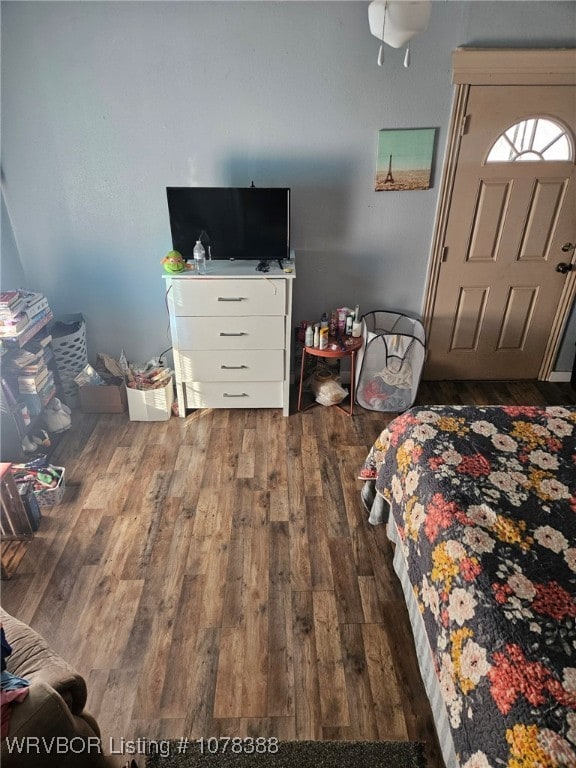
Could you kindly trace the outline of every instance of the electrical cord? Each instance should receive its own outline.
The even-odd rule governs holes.
[[[173,349],[173,347],[171,346],[169,347],[163,351],[159,357],[159,365],[164,365],[163,360],[164,355],[166,355],[169,351]]]

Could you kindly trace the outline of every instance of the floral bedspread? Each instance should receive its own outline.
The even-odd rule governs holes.
[[[398,527],[416,599],[423,616],[460,764],[464,768],[576,768],[576,408],[432,406],[414,408],[393,420],[374,444],[361,470],[359,477],[376,480],[376,489],[387,499]]]

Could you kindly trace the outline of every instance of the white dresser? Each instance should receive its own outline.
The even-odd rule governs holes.
[[[275,263],[271,263],[269,273],[256,272],[257,261],[208,261],[206,275],[189,272],[165,276],[173,350],[177,396],[180,416],[185,416],[187,410],[202,408],[282,408],[286,417],[289,413],[292,286],[296,274],[294,264],[290,263],[291,272],[285,272]]]

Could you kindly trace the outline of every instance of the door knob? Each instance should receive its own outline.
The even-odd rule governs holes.
[[[571,264],[569,264],[561,262],[556,267],[556,271],[560,273],[565,274],[573,270],[574,266]]]
[[[576,244],[575,244],[568,242],[562,246],[561,250],[566,253],[571,251],[572,250],[576,249]]]

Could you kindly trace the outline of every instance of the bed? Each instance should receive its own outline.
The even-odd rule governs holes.
[[[402,584],[412,626],[423,680],[431,703],[446,768],[576,768],[576,408],[505,406],[431,406],[413,408],[394,419],[375,441],[360,471],[363,500],[373,524],[384,523],[395,546],[394,566]]]

